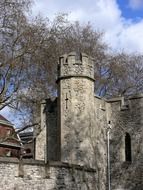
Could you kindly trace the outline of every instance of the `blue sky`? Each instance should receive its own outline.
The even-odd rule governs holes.
[[[35,16],[40,13],[43,16],[48,18],[53,19],[57,13],[62,12],[69,13],[69,20],[73,21],[78,20],[82,23],[86,23],[90,21],[94,28],[98,30],[104,31],[105,34],[103,40],[115,51],[121,51],[123,50],[130,53],[143,53],[143,0],[71,0],[73,1],[65,0],[35,0],[32,10]],[[0,112],[1,113],[13,122],[13,117],[11,118],[8,108],[7,108]]]
[[[117,2],[119,6],[120,10],[121,8],[122,16],[125,17],[127,19],[133,19],[133,21],[136,21],[134,22],[138,21],[143,18],[143,0],[140,0],[136,1],[138,0],[134,1],[136,0],[132,1],[122,0],[117,0]]]

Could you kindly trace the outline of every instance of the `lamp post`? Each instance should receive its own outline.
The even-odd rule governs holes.
[[[107,170],[108,184],[108,190],[111,190],[111,181],[110,166],[110,135],[111,125],[111,121],[108,122],[107,131]]]

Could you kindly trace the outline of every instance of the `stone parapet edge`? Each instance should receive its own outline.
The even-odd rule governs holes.
[[[92,81],[95,81],[95,79],[89,76],[83,75],[69,75],[67,76],[60,76],[57,80],[56,82],[58,82],[63,79],[67,79],[75,77],[76,78],[86,78]]]
[[[124,96],[122,98],[121,96],[119,97],[112,98],[106,99],[108,98],[101,97],[97,95],[94,95],[94,97],[105,101],[105,102],[109,103],[121,101]],[[143,94],[137,94],[139,95],[135,95],[127,97],[127,100],[138,99],[142,99],[143,98]]]
[[[0,157],[0,164],[5,163],[9,164],[10,163],[16,164],[31,165],[36,165],[47,166],[51,167],[66,168],[72,168],[83,171],[90,172],[94,172],[95,174],[96,170],[93,168],[92,168],[85,166],[78,165],[74,164],[66,163],[58,161],[50,161],[47,163],[46,163],[43,161],[39,160],[35,160],[29,159],[30,160],[24,159],[20,160],[16,158]]]

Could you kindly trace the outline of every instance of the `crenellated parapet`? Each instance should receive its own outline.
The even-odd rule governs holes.
[[[79,54],[75,52],[72,52],[68,54],[65,54],[59,58],[59,71],[58,75],[59,79],[73,77],[83,77],[90,78],[88,79],[94,80],[94,59],[89,56],[83,53],[79,53]]]

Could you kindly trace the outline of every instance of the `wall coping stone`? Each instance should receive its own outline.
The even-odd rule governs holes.
[[[7,164],[10,163],[16,164],[31,165],[47,166],[51,167],[66,168],[70,168],[84,171],[88,172],[92,172],[94,173],[97,171],[93,168],[89,168],[91,167],[84,166],[73,164],[66,163],[58,161],[50,161],[47,163],[43,162],[45,161],[40,160],[26,159],[22,159],[20,160],[16,158],[8,157],[0,157],[0,164],[7,163]]]
[[[107,99],[103,97],[103,98],[97,95],[96,95],[93,97],[100,99],[101,99],[107,102],[108,103],[116,102],[121,101],[122,101],[122,99],[124,96],[123,97],[121,96]],[[143,98],[143,94],[139,94],[137,95],[133,95],[126,98],[128,100],[138,99],[142,99]]]
[[[64,79],[75,78],[85,78],[90,80],[94,82],[96,80],[88,76],[84,75],[69,75],[67,76],[62,76],[58,77],[57,82],[56,80],[57,84],[60,80]]]

